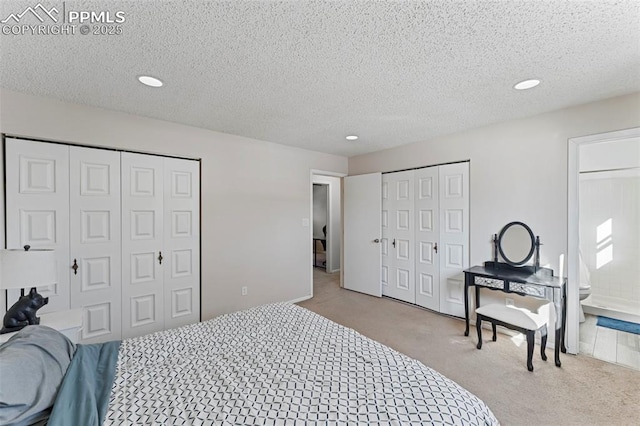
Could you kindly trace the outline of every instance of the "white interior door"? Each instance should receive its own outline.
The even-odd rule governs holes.
[[[438,243],[439,239],[439,167],[427,167],[415,171],[415,212],[416,234],[415,248],[416,252],[416,269],[415,278],[416,282],[415,303],[420,306],[436,311],[440,311],[440,291]]]
[[[69,147],[65,145],[37,142],[7,138],[6,143],[6,227],[7,248],[17,249],[27,245],[35,248],[56,250],[58,283],[48,286],[37,286],[38,292],[49,299],[48,304],[37,312],[43,313],[69,309]],[[9,291],[7,301],[10,307],[18,298],[20,294],[19,290]]]
[[[414,199],[414,170],[382,175],[382,192],[382,294],[391,297],[411,303],[415,303],[415,246]]]
[[[469,266],[469,162],[439,166],[440,239],[439,251],[440,277],[440,312],[464,318],[464,275],[463,270]]]
[[[163,268],[165,264],[160,264],[159,257],[163,247],[163,158],[158,156],[137,154],[123,152],[121,156],[122,230],[122,337],[126,338],[146,334],[164,329]]]
[[[344,288],[380,297],[381,293],[381,254],[379,240],[381,236],[381,173],[376,173],[345,177],[343,183],[344,254],[343,277]]]
[[[164,158],[164,227],[165,231],[163,256],[164,288],[164,325],[166,329],[193,323],[200,321],[200,238],[199,195],[200,191],[199,162],[191,160]]]
[[[120,152],[71,146],[70,151],[70,263],[67,268],[71,268],[70,277],[71,293],[70,298],[71,308],[83,308],[82,343],[97,343],[121,338],[121,247]]]

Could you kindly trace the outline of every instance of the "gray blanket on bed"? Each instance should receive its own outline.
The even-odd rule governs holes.
[[[0,425],[19,425],[32,424],[48,417],[59,387],[75,352],[76,346],[62,334],[46,326],[28,326],[0,346]]]

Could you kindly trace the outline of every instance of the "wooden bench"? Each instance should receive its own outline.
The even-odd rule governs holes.
[[[527,345],[527,367],[529,371],[533,371],[533,367],[532,360],[535,342],[535,334],[537,330],[541,330],[541,357],[545,362],[547,359],[545,352],[547,337],[547,318],[540,314],[532,312],[526,309],[513,306],[508,306],[500,304],[489,304],[477,308],[475,312],[477,316],[476,323],[478,338],[477,348],[481,350],[482,344],[482,320],[491,322],[492,326],[493,336],[492,340],[496,342],[496,326],[499,325],[517,331],[526,335]]]

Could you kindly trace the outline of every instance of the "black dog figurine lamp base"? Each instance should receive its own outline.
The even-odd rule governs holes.
[[[42,297],[37,291],[35,287],[32,287],[28,294],[21,296],[17,302],[8,310],[3,319],[3,327],[0,331],[0,334],[3,334],[18,331],[27,326],[28,325],[38,325],[40,322],[40,318],[36,316],[37,310],[49,303],[48,297]]]
[[[49,298],[39,294],[34,284],[45,286],[57,283],[56,257],[53,250],[29,250],[30,246],[25,246],[23,250],[0,250],[0,290],[21,289],[21,295],[16,303],[8,309],[3,319],[0,334],[18,331],[29,325],[36,325],[40,323],[40,319],[36,314],[38,310],[49,303]],[[30,288],[29,294],[24,294],[24,288]]]

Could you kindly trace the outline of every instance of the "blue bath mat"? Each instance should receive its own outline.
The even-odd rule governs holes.
[[[616,319],[613,319],[608,317],[598,316],[597,322],[597,326],[599,326],[617,330],[625,332],[632,333],[640,335],[640,324],[635,323]]]

